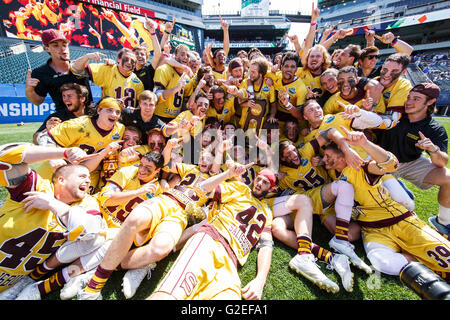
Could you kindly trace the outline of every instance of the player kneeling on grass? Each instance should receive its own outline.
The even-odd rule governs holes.
[[[42,291],[68,280],[71,275],[66,272],[51,276],[49,281],[45,281],[47,287],[37,285],[33,282],[39,279],[59,265],[72,262],[76,257],[96,248],[103,243],[103,222],[97,200],[88,195],[90,177],[88,167],[76,164],[68,164],[58,169],[51,181],[41,178],[28,164],[55,159],[65,159],[72,163],[78,163],[90,157],[80,148],[63,148],[43,147],[20,143],[0,146],[0,185],[7,188],[10,195],[1,208],[0,227],[0,259],[1,263],[0,272],[2,281],[0,285],[0,300],[9,300],[16,299],[18,294],[28,285],[36,286],[38,299]]]
[[[431,228],[414,213],[392,199],[387,189],[383,186],[381,177],[385,174],[393,172],[397,169],[398,161],[394,155],[369,141],[363,132],[346,132],[348,144],[361,146],[373,159],[365,163],[359,171],[347,166],[344,156],[336,146],[332,144],[325,147],[323,160],[330,175],[334,180],[344,180],[353,185],[355,192],[355,208],[359,213],[357,220],[362,229],[364,247],[368,258],[375,269],[380,272],[390,275],[399,275],[402,269],[406,267],[410,261],[418,261],[434,271],[445,275],[450,272],[450,266],[447,261],[450,254],[450,244],[449,240]]]
[[[209,213],[207,220],[189,240],[185,245],[168,273],[148,299],[160,300],[165,299],[194,300],[209,300],[213,299],[230,300],[244,299],[249,300],[257,300],[261,299],[264,287],[271,263],[273,242],[271,233],[272,213],[267,204],[262,201],[265,196],[274,185],[276,180],[275,174],[269,169],[262,170],[255,179],[252,190],[241,181],[227,179],[236,178],[243,174],[252,163],[245,165],[235,163],[226,171],[201,182],[198,186],[198,193],[212,199],[213,207]],[[257,260],[257,276],[242,289],[238,272],[238,265],[244,265],[252,248],[257,245],[259,249]]]

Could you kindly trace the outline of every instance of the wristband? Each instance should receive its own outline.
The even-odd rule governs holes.
[[[440,150],[441,149],[437,146],[436,145],[436,150],[434,151],[430,151],[429,154],[433,154],[439,152]]]
[[[67,154],[66,154],[68,150],[69,149],[66,149],[63,154],[64,159],[67,160],[68,160]]]
[[[314,26],[317,25],[317,22],[314,22],[310,24],[310,26]]]
[[[151,35],[152,36],[156,35],[156,31],[155,33],[150,33]]]
[[[395,38],[391,43],[391,46],[393,46],[397,43],[399,36],[398,36],[396,37]]]

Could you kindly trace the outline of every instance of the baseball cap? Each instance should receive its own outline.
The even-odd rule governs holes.
[[[266,168],[262,170],[258,173],[258,176],[261,175],[267,178],[271,184],[272,188],[276,183],[276,178],[277,180],[275,173],[270,169]]]
[[[54,29],[47,29],[42,32],[41,37],[42,42],[44,45],[48,45],[51,42],[59,40],[63,40],[67,42],[69,42],[68,41],[64,35],[63,33],[58,30]]]
[[[420,83],[413,87],[411,91],[417,92],[427,96],[430,98],[434,98],[436,99],[438,98],[440,94],[440,90],[439,86],[434,83],[430,82],[428,83]]]

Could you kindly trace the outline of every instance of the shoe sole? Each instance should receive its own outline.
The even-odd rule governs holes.
[[[336,293],[340,290],[339,289],[338,287],[337,289],[330,286],[325,283],[319,281],[312,278],[308,275],[302,272],[290,264],[289,263],[289,267],[298,274],[302,275],[304,277],[316,285],[320,288],[330,293]]]

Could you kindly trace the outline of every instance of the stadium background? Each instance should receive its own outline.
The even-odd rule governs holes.
[[[39,106],[32,105],[25,97],[24,91],[26,70],[35,68],[45,63],[49,57],[40,44],[40,30],[56,27],[63,31],[70,40],[71,60],[92,51],[100,51],[115,60],[118,48],[132,46],[117,26],[106,18],[105,12],[112,11],[123,26],[131,29],[137,21],[143,21],[145,14],[158,24],[158,36],[162,36],[164,22],[177,19],[170,40],[173,47],[182,42],[200,53],[210,41],[214,41],[213,48],[222,46],[223,36],[219,16],[229,23],[230,43],[230,58],[240,50],[257,47],[268,56],[291,48],[285,34],[294,32],[294,26],[307,25],[310,20],[311,7],[309,1],[289,1],[288,10],[271,10],[272,4],[267,0],[243,0],[237,8],[220,7],[220,1],[211,0],[207,11],[202,0],[145,0],[139,1],[85,0],[81,1],[71,0],[1,0],[0,53],[0,123],[37,122],[44,120],[54,107],[49,97]],[[365,45],[363,28],[372,28],[379,34],[392,31],[414,47],[413,60],[406,75],[413,85],[422,81],[433,81],[441,86],[442,92],[437,104],[439,115],[450,116],[450,71],[449,66],[450,32],[450,1],[434,0],[320,0],[314,1],[320,10],[317,38],[325,28],[335,25],[335,30],[342,28],[353,28],[353,35],[337,42],[331,49],[342,48],[351,43]],[[378,42],[382,57],[378,63],[395,50]],[[100,97],[100,88],[92,85],[94,98]],[[306,34],[299,34],[300,42]],[[94,34],[100,34],[100,41]]]
[[[299,11],[293,6],[288,10],[258,10],[257,0],[243,0],[243,4],[254,5],[253,11],[240,6],[232,10],[220,8],[218,0],[212,10],[204,11],[204,0],[166,0],[124,1],[90,0],[81,1],[57,0],[38,2],[44,4],[56,3],[60,17],[54,24],[44,17],[40,20],[30,16],[24,24],[30,29],[26,38],[15,25],[16,13],[26,11],[26,5],[32,0],[0,0],[0,15],[2,22],[0,29],[0,140],[13,139],[2,143],[17,141],[35,131],[26,126],[16,127],[17,122],[42,122],[52,110],[53,104],[49,97],[39,106],[32,105],[24,96],[26,69],[33,69],[45,63],[50,56],[42,49],[38,30],[55,27],[65,29],[69,21],[76,26],[70,36],[70,48],[72,60],[91,51],[101,51],[114,60],[119,47],[128,45],[117,28],[99,15],[104,9],[111,9],[125,24],[129,16],[133,21],[142,20],[144,12],[158,23],[158,33],[161,37],[163,24],[176,18],[176,26],[170,39],[172,43],[182,42],[201,53],[208,41],[214,41],[216,47],[220,46],[223,39],[219,15],[230,24],[230,60],[239,50],[257,47],[267,55],[291,49],[289,41],[284,37],[285,33],[295,33],[297,24],[309,26],[311,9],[310,4],[303,8],[300,4],[308,1],[298,0]],[[450,116],[450,74],[448,57],[450,48],[449,25],[450,1],[401,0],[397,1],[354,0],[350,1],[319,1],[318,5],[321,11],[318,26],[320,31],[334,24],[338,28],[353,28],[353,35],[337,42],[331,49],[342,48],[349,43],[366,45],[362,29],[369,26],[381,34],[390,30],[414,46],[413,59],[406,76],[413,84],[423,81],[435,81],[442,89],[438,104],[438,115]],[[417,299],[416,295],[396,279],[375,276],[368,278],[355,269],[358,288],[350,295],[345,292],[328,296],[308,282],[285,270],[292,253],[282,244],[276,243],[271,271],[265,290],[267,297],[281,297],[285,299],[306,300],[310,299],[381,300]],[[437,211],[436,188],[423,192],[408,185],[417,196],[417,203],[421,205],[418,212],[423,219]],[[123,273],[113,277],[105,289],[105,298],[110,299],[123,299],[119,292],[120,283]],[[256,255],[251,255],[248,264],[239,272],[244,284],[254,277]],[[172,256],[160,263],[152,278],[160,279],[174,261]],[[156,280],[144,284],[135,299],[144,299],[146,293],[151,292],[156,284]],[[395,50],[378,42],[382,56],[379,63]],[[102,34],[104,49],[100,49],[98,40],[89,30],[89,25]],[[100,98],[100,89],[91,83],[94,99]],[[329,239],[326,235],[316,240],[324,246]],[[73,18],[77,8],[84,10],[84,15]],[[337,281],[331,271],[324,271],[331,279]],[[110,33],[116,41],[108,41],[106,32]],[[359,244],[356,252],[361,255],[364,251]],[[282,287],[280,283],[288,284],[296,289]],[[54,293],[48,299],[58,299],[58,294]],[[449,118],[445,118],[446,128],[450,125]],[[299,33],[300,41],[307,35]],[[259,0],[267,5],[268,0]],[[281,293],[279,288],[286,288]],[[292,3],[287,0],[277,0]]]

